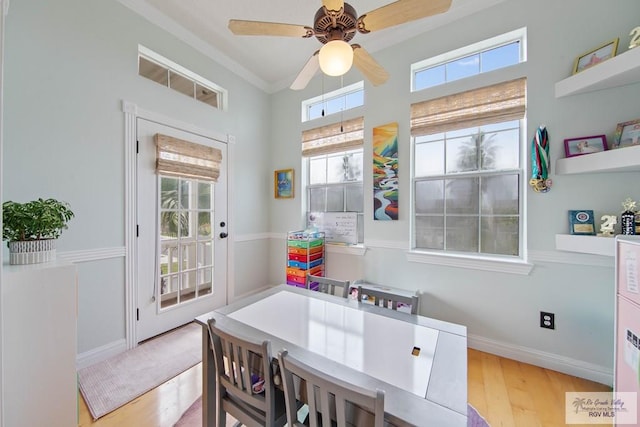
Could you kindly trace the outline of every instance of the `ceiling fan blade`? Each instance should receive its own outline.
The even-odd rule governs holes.
[[[354,51],[354,58],[353,63],[375,87],[386,82],[389,76],[388,72],[376,62],[364,48],[357,44],[353,44],[352,47]]]
[[[360,16],[357,24],[359,32],[364,33],[375,31],[445,12],[450,9],[451,0],[398,0],[367,13]]]
[[[344,1],[342,0],[323,0],[323,5],[327,10],[332,11],[338,11],[344,7]]]
[[[266,22],[257,21],[237,20],[233,19],[229,21],[228,28],[236,35],[261,35],[274,36],[297,37],[307,38],[313,36],[314,32],[312,28],[300,25]]]
[[[296,78],[294,82],[291,84],[290,89],[297,90],[301,90],[305,88],[309,82],[317,72],[320,68],[319,63],[319,51],[318,49],[307,62]]]

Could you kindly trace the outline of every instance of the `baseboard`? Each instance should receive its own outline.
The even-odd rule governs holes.
[[[116,341],[77,355],[76,362],[77,370],[87,367],[121,353],[127,350],[126,341],[124,338]]]
[[[613,372],[610,368],[559,355],[541,351],[526,347],[514,345],[496,341],[475,335],[468,335],[468,347],[485,352],[564,373],[570,375],[586,379],[611,386],[613,383]]]

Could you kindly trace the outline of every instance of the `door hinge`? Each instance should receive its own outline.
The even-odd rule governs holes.
[[[136,225],[136,237],[139,237],[139,225]]]
[[[137,139],[136,144],[136,154],[140,153],[139,152],[139,142]]]
[[[137,307],[136,312],[136,320],[139,321],[139,310]]]

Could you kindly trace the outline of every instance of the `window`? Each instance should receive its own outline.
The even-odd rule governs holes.
[[[519,79],[412,105],[411,130],[413,138],[413,198],[414,202],[413,247],[418,250],[470,253],[501,257],[520,257],[521,253],[523,172],[521,164],[522,124],[525,108],[525,79]]]
[[[361,117],[356,119],[312,129],[303,132],[303,160],[306,164],[307,218],[314,212],[357,212],[357,227],[358,243],[363,243],[363,148],[362,150],[364,121]]]
[[[526,29],[520,29],[515,31],[505,34],[432,58],[412,64],[412,91],[417,91],[449,82],[517,64],[526,60],[525,39]]]
[[[327,115],[334,114],[364,105],[364,82],[362,81],[340,89],[302,102],[302,122],[313,120]]]
[[[160,55],[142,46],[139,46],[138,69],[140,75],[192,98],[218,109],[226,110],[227,95],[227,91],[213,83]]]

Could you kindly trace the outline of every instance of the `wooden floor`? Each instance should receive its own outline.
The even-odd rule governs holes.
[[[608,386],[537,367],[475,350],[468,349],[468,400],[489,423],[491,427],[527,427],[532,426],[557,427],[565,425],[565,391],[611,391]],[[201,393],[202,368],[200,363],[184,373],[93,423],[83,398],[79,398],[79,426],[112,427],[128,426],[145,427],[171,427]]]

